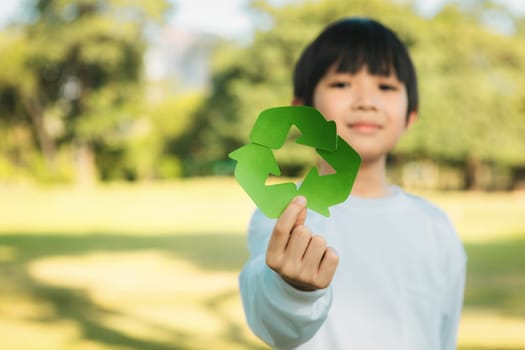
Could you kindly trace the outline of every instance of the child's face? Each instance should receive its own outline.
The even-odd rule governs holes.
[[[417,116],[415,112],[411,113],[407,122],[407,94],[405,86],[395,75],[385,76],[371,75],[365,67],[355,74],[336,72],[334,65],[319,82],[314,90],[313,105],[328,119],[336,122],[338,134],[358,152],[362,158],[363,164],[379,160],[392,150],[401,135]]]

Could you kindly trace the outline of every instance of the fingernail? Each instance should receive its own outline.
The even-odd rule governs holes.
[[[294,200],[295,203],[302,206],[306,205],[307,199],[306,201],[306,197],[302,196],[297,196]]]

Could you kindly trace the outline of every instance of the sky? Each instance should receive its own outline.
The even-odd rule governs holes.
[[[182,27],[199,31],[209,32],[232,38],[242,38],[245,34],[251,30],[252,23],[248,14],[244,9],[249,0],[173,0],[178,6],[176,13],[172,20]],[[447,0],[417,0],[418,5],[418,9],[422,15],[431,15],[439,10]],[[525,0],[493,0],[496,2],[502,3],[509,7],[511,11],[525,15]],[[269,0],[274,3],[285,2],[288,0]],[[459,0],[468,3],[480,0]]]
[[[225,37],[235,39],[241,39],[246,37],[252,29],[252,23],[249,15],[245,9],[248,0],[172,0],[177,6],[175,14],[170,18],[173,23],[182,28],[207,33],[213,33]],[[26,0],[1,0],[0,13],[0,27],[4,26],[19,10],[20,6]],[[444,0],[419,0],[419,10],[424,14],[431,14],[440,8]],[[495,0],[507,5],[513,11],[525,14],[525,0]],[[478,0],[462,0],[466,2]],[[277,2],[282,0],[271,0]]]
[[[224,37],[235,38],[242,37],[244,33],[251,31],[251,21],[249,16],[243,8],[248,2],[248,0],[169,0],[176,4],[176,11],[171,20],[179,26],[189,29],[203,32],[214,33]],[[5,26],[20,10],[20,6],[27,0],[0,0],[0,27]]]

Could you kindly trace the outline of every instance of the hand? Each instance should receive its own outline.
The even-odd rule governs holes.
[[[298,196],[286,208],[276,223],[270,239],[266,255],[266,264],[275,271],[287,282],[295,288],[306,291],[311,291],[328,287],[332,279],[338,264],[339,258],[333,249],[326,246],[326,241],[322,236],[312,235],[310,231],[304,224],[306,217],[306,197]]]

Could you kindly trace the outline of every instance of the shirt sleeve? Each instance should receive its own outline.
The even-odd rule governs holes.
[[[325,320],[332,300],[331,286],[325,289],[308,292],[298,290],[288,284],[276,273],[267,266],[265,262],[266,249],[275,221],[267,218],[257,210],[251,220],[248,239],[250,258],[239,275],[239,283],[242,301],[247,321],[253,332],[270,346],[281,349],[290,349],[304,343],[314,336]]]
[[[448,261],[455,261],[458,263],[449,265],[451,271],[448,276],[444,294],[442,308],[445,312],[442,314],[441,333],[441,349],[446,350],[453,350],[457,349],[457,336],[463,305],[466,276],[467,257],[464,250],[463,246],[458,239],[453,248],[449,249],[453,252],[449,257]]]

